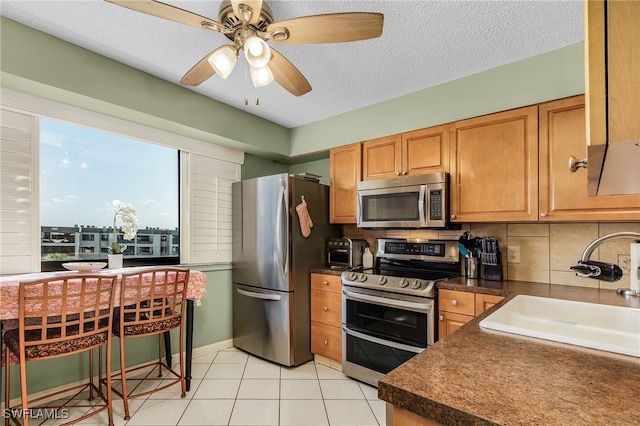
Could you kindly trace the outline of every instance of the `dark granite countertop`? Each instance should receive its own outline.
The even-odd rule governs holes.
[[[640,358],[615,354],[597,350],[510,334],[484,330],[479,327],[480,321],[516,294],[524,294],[640,308],[640,298],[619,296],[614,291],[514,281],[490,282],[460,278],[438,284],[438,288],[508,296],[505,300],[383,377],[379,383],[378,398],[444,425],[483,425],[493,424],[516,425],[579,425],[614,424],[627,425],[640,423]]]

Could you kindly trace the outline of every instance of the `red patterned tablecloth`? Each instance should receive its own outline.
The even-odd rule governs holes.
[[[70,275],[77,275],[79,272],[71,271],[62,271],[60,272],[50,272],[23,274],[0,276],[0,320],[4,320],[17,319],[19,315],[19,284],[23,281],[35,280],[52,277],[62,277]],[[190,270],[189,279],[187,286],[187,298],[191,300],[195,300],[197,304],[206,295],[206,274],[199,271]],[[150,269],[149,267],[133,267],[129,268],[103,270],[91,272],[94,275],[118,275],[118,283],[122,274],[128,274]],[[116,296],[116,306],[120,300]],[[12,364],[18,359],[11,359]],[[73,285],[73,281],[69,281],[69,285]],[[80,285],[80,279],[77,284]]]
[[[0,276],[0,320],[13,319],[18,318],[19,311],[18,306],[19,283],[22,281],[34,280],[52,277],[62,277],[66,275],[77,275],[79,272],[67,271],[60,272],[48,272]],[[203,272],[190,270],[190,274],[187,289],[187,298],[197,301],[203,298],[206,293],[206,276]],[[107,275],[118,275],[138,272],[142,270],[148,270],[150,267],[134,267],[120,269],[102,270],[90,273],[92,274]]]

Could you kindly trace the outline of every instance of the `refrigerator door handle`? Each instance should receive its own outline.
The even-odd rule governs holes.
[[[285,187],[283,184],[280,188],[276,221],[276,246],[279,271],[282,278],[285,278],[286,266],[286,254],[284,251],[282,233],[286,232],[285,219],[286,221],[285,212]]]
[[[281,296],[279,295],[267,294],[247,291],[239,288],[236,288],[237,292],[242,295],[253,298],[258,299],[260,299],[272,301],[277,301],[281,300]]]

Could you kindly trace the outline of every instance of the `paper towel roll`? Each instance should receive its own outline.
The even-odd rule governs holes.
[[[640,242],[636,242],[631,244],[630,253],[630,288],[636,292],[640,292]]]

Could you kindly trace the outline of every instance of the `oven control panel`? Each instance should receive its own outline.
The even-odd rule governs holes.
[[[349,286],[367,288],[376,288],[387,291],[414,295],[431,298],[435,297],[435,282],[421,279],[386,276],[366,273],[345,271],[341,276],[343,286]]]
[[[459,255],[458,242],[451,240],[434,240],[400,239],[378,239],[377,244],[376,257],[383,257],[401,259],[418,259],[436,262],[459,262]]]

